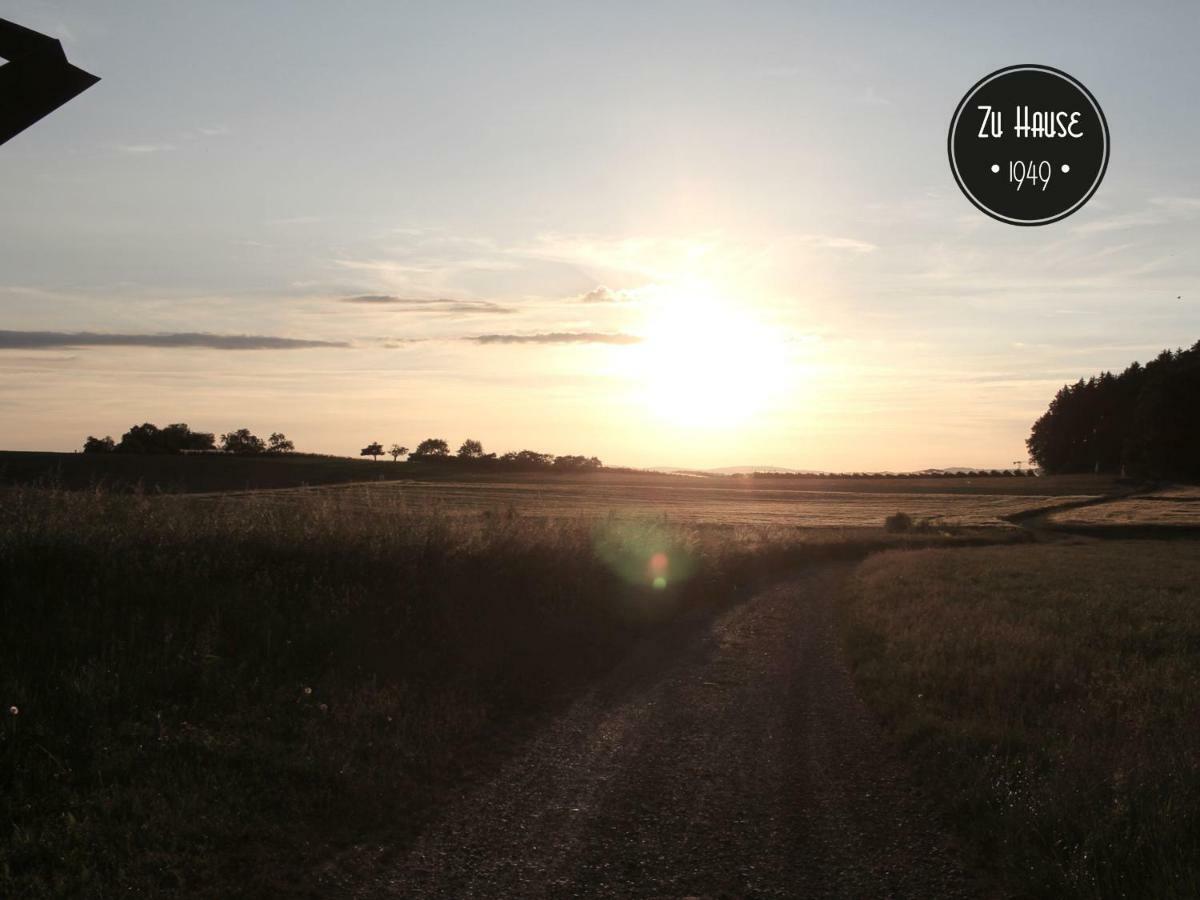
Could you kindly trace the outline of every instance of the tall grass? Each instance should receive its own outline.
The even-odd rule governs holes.
[[[391,843],[413,832],[441,791],[483,765],[530,720],[615,662],[642,635],[684,612],[699,614],[808,559],[859,554],[887,538],[813,532],[678,528],[655,521],[537,519],[498,509],[467,516],[318,492],[296,503],[276,504],[252,496],[204,499],[10,489],[0,499],[0,711],[5,710],[0,731],[0,818],[7,831],[0,859],[0,896],[82,896],[302,892],[317,862],[333,847],[386,832]]]
[[[1007,877],[1015,896],[1102,898],[1125,897],[1194,898],[1200,891],[1200,542],[1179,540],[1051,544],[878,555],[862,564],[843,611],[844,637],[864,696],[892,726],[960,827]]]

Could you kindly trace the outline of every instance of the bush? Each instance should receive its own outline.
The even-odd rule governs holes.
[[[897,512],[896,514],[889,516],[885,519],[885,528],[888,532],[897,533],[907,532],[913,528],[913,520],[911,516],[903,512]]]

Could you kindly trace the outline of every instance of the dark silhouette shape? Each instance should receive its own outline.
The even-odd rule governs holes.
[[[465,439],[459,449],[456,455],[461,459],[478,459],[483,457],[484,453],[482,445],[480,441],[473,439]]]
[[[394,443],[388,451],[389,455],[391,455],[394,462],[398,461],[399,457],[408,454],[409,452],[408,448],[398,444]]]
[[[112,436],[106,436],[103,438],[99,438],[92,436],[88,436],[83,447],[83,453],[109,453],[113,452],[115,445]]]
[[[373,461],[377,461],[377,457],[384,452],[382,445],[378,442],[374,442],[360,450],[360,456],[371,456]]]
[[[449,455],[449,450],[447,442],[442,439],[431,439],[422,440],[411,456],[416,459],[435,458],[445,457]]]
[[[1200,477],[1200,417],[1196,413],[1196,399],[1200,394],[1200,341],[1187,350],[1165,351],[1144,366],[1135,362],[1117,376],[1107,372],[1063,387],[1051,402],[1048,410],[1033,424],[1027,443],[1031,459],[1049,473],[1080,472],[1105,472],[1188,478]]]
[[[209,450],[214,448],[214,435],[210,433],[193,432],[186,423],[173,423],[161,429],[151,423],[132,426],[123,436],[121,440],[114,448],[115,452],[138,454],[176,454],[186,451]]]
[[[8,61],[0,68],[0,144],[4,143],[99,81],[98,77],[69,64],[60,41],[0,18],[0,57]]]
[[[262,439],[256,436],[245,427],[221,436],[222,448],[225,452],[240,455],[257,455],[266,451],[266,444]]]
[[[294,452],[295,448],[294,443],[286,437],[283,433],[275,432],[270,435],[267,442],[266,452],[273,454],[282,454]]]

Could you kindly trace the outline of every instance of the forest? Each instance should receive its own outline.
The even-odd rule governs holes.
[[[1134,362],[1118,375],[1106,372],[1061,388],[1045,413],[1034,423],[1027,445],[1032,460],[1048,473],[1097,472],[1121,474],[1133,477],[1178,478],[1200,478],[1200,340],[1188,350],[1165,350],[1145,365]]]

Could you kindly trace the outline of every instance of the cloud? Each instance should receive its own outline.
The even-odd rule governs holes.
[[[860,253],[869,253],[878,249],[876,244],[853,238],[830,235],[806,235],[801,238],[802,242],[813,246],[827,249],[844,250]]]
[[[368,294],[342,298],[339,302],[351,304],[387,306],[399,308],[403,310],[449,313],[509,314],[517,310],[489,301],[465,300],[456,300],[444,298],[409,298],[383,294]]]
[[[605,286],[601,285],[581,295],[577,298],[579,302],[588,303],[615,303],[628,302],[634,299],[633,292],[621,290],[614,291]]]
[[[640,343],[642,339],[638,336],[618,333],[580,332],[552,332],[521,335],[517,334],[487,334],[469,337],[464,339],[481,344],[558,344],[591,343],[625,345]]]
[[[147,143],[143,144],[129,144],[117,145],[116,148],[119,152],[130,154],[150,154],[159,152],[172,151],[178,148],[173,144],[167,143]]]
[[[348,347],[349,343],[317,340],[303,340],[272,336],[248,335],[220,335],[208,333],[195,333],[120,334],[84,332],[22,331],[0,330],[0,349],[33,349],[124,346],[130,347],[183,348],[200,348],[232,350],[295,349],[330,347]]]

